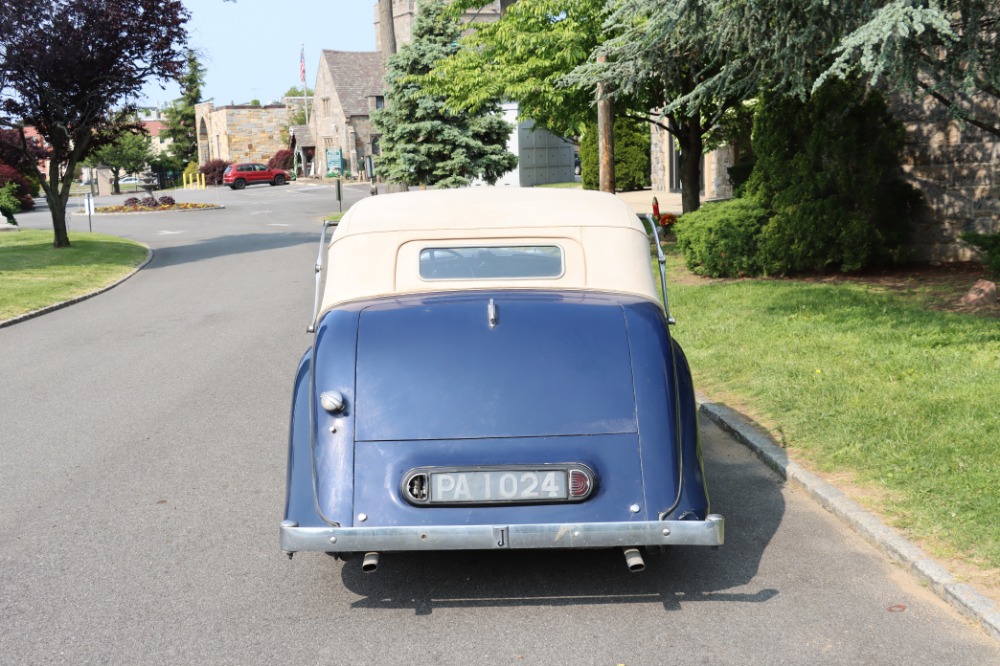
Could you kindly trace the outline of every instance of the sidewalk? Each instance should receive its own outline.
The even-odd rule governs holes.
[[[645,190],[617,193],[618,197],[624,201],[638,214],[651,214],[653,197],[657,199],[660,213],[673,213],[679,215],[682,211],[681,194],[668,192],[660,190]]]

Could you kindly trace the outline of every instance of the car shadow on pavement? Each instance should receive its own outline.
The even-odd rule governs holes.
[[[435,608],[517,606],[556,606],[661,602],[665,610],[680,610],[685,604],[709,602],[764,603],[780,594],[776,589],[754,589],[752,585],[762,557],[784,515],[785,505],[780,480],[761,464],[749,461],[744,450],[731,450],[736,444],[706,446],[706,472],[712,497],[712,510],[726,516],[726,544],[719,548],[675,547],[645,555],[646,569],[640,573],[628,573],[621,549],[566,551],[480,551],[384,554],[376,574],[362,573],[359,560],[329,564],[340,567],[343,586],[364,598],[353,603],[351,608],[414,609],[417,615],[430,614]]]
[[[315,245],[319,242],[319,231],[315,233],[292,232],[252,233],[218,237],[186,244],[154,248],[154,258],[143,270],[152,270],[226,256],[279,249],[305,244]]]

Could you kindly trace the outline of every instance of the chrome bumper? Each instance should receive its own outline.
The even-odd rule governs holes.
[[[280,534],[281,546],[285,552],[313,551],[330,552],[386,552],[399,551],[575,548],[597,548],[669,545],[718,546],[724,543],[724,517],[712,514],[704,521],[660,521],[565,524],[476,525],[462,526],[338,527],[298,527],[294,521],[282,521]]]

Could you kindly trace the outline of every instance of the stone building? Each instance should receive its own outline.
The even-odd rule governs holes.
[[[953,119],[944,106],[929,98],[922,101],[894,100],[893,112],[905,125],[907,137],[902,156],[905,178],[923,193],[926,208],[921,219],[917,220],[910,246],[915,259],[925,261],[965,261],[977,258],[976,250],[959,239],[963,232],[1000,233],[1000,140],[984,131]],[[1000,105],[995,101],[984,100],[983,104],[993,104],[995,117],[1000,117]]]
[[[314,141],[315,155],[308,175],[324,176],[328,174],[349,172],[355,176],[364,170],[364,157],[378,154],[378,135],[373,134],[369,115],[372,110],[384,106],[382,55],[378,52],[352,52],[323,50],[318,68],[309,125],[309,139]],[[299,142],[298,148],[307,147]]]
[[[681,189],[679,154],[675,142],[667,131],[655,125],[651,125],[651,190],[679,193]],[[702,201],[731,198],[733,194],[733,189],[728,176],[727,168],[733,165],[733,152],[731,148],[721,148],[702,156],[701,172],[702,176],[700,193]]]
[[[287,104],[274,104],[265,106],[247,105],[235,105],[216,107],[211,101],[196,105],[196,122],[198,129],[198,163],[204,164],[211,160],[220,159],[232,162],[248,161],[265,163],[279,150],[287,148],[287,139],[282,133],[288,126],[292,111]]]
[[[417,0],[392,0],[393,8],[393,24],[396,43],[400,45],[411,41],[412,27],[417,11]],[[479,9],[465,10],[462,21],[466,23],[475,22],[492,22],[498,20],[504,10],[517,0],[496,0]],[[376,50],[381,51],[381,28],[378,4],[373,5],[376,42]]]
[[[978,258],[977,251],[959,238],[965,232],[1000,233],[1000,140],[984,131],[954,119],[942,105],[930,98],[920,101],[898,98],[892,102],[892,111],[905,126],[906,140],[901,157],[904,178],[922,192],[925,207],[920,217],[916,219],[908,246],[912,260],[931,262],[969,261]],[[653,190],[680,192],[678,153],[667,132],[653,127],[651,150],[651,177]],[[703,156],[702,200],[731,198],[732,194],[727,168],[733,164],[732,148],[722,148]],[[997,107],[995,116],[1000,117],[1000,104],[992,102]]]

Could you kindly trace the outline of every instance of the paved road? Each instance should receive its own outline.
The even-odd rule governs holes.
[[[155,247],[155,260],[135,277],[104,295],[0,331],[0,664],[629,664],[1000,664],[999,646],[902,573],[712,426],[703,428],[715,510],[727,516],[727,544],[719,550],[675,549],[649,560],[645,573],[628,575],[620,552],[416,554],[384,557],[378,574],[362,576],[357,561],[344,565],[320,554],[301,553],[289,562],[280,552],[276,536],[283,500],[286,426],[292,372],[309,339],[304,332],[312,302],[312,270],[320,216],[336,207],[331,190],[294,186],[186,195],[226,203],[226,211],[94,218],[95,230],[138,238]],[[18,216],[24,226],[46,226],[44,213]]]

